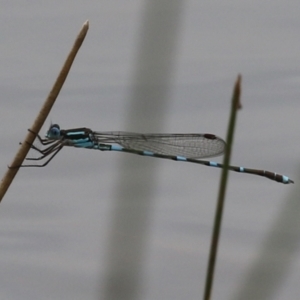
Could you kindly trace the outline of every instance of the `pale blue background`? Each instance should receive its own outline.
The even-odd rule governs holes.
[[[295,299],[300,295],[299,210],[299,158],[300,142],[298,138],[300,103],[300,44],[299,40],[300,14],[299,1],[201,1],[189,0],[182,3],[177,43],[175,47],[169,96],[160,132],[210,132],[225,138],[232,90],[238,72],[243,75],[242,109],[239,113],[232,159],[232,164],[265,169],[287,175],[295,180],[295,185],[285,186],[260,177],[234,173],[230,174],[213,294],[213,299],[248,299],[246,294],[259,288],[250,286],[258,278],[257,286],[266,286],[270,280],[270,289],[254,299]],[[155,182],[153,186],[151,216],[149,223],[139,299],[198,299],[202,297],[220,170],[202,166],[114,153],[107,153],[69,148],[63,150],[46,169],[21,169],[2,202],[0,210],[0,299],[100,299],[105,286],[109,237],[113,215],[112,210],[122,161],[129,159],[140,165],[155,165]],[[146,124],[137,124],[135,130],[128,122],[130,96],[146,1],[139,0],[123,1],[2,1],[0,13],[0,33],[1,139],[0,166],[3,174],[46,97],[83,22],[89,18],[90,29],[61,93],[42,132],[46,132],[51,120],[65,128],[86,126],[96,130],[131,130],[149,132],[156,130],[156,116],[143,112],[136,112],[137,121],[144,118]],[[267,271],[263,270],[264,255],[271,259],[274,269]],[[144,175],[131,170],[125,173],[128,181]]]

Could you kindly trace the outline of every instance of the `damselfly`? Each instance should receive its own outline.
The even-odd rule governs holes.
[[[143,134],[124,132],[97,132],[87,128],[78,128],[65,130],[61,129],[56,123],[50,126],[44,139],[37,135],[38,140],[46,147],[43,150],[31,144],[31,148],[39,152],[42,156],[35,158],[27,158],[27,160],[40,160],[49,157],[45,163],[33,165],[22,165],[22,167],[44,167],[49,163],[64,146],[68,146],[105,151],[119,151],[141,155],[194,163],[200,164],[212,167],[223,168],[222,164],[211,161],[200,160],[200,158],[204,158],[216,156],[223,154],[225,150],[226,144],[224,140],[212,134]],[[234,166],[229,166],[228,169],[233,171],[250,174],[259,175],[284,184],[294,183],[289,177],[268,171]]]

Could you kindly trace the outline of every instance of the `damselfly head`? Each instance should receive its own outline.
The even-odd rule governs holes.
[[[60,134],[60,128],[58,124],[53,124],[52,126],[52,123],[48,131],[47,132],[46,137],[50,139],[59,139],[61,135]]]

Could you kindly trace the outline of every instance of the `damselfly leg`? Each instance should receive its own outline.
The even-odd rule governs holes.
[[[63,144],[59,144],[54,147],[52,146],[47,149],[46,149],[43,151],[50,150],[45,154],[40,157],[36,158],[26,158],[26,160],[41,160],[50,155],[50,157],[45,163],[38,165],[40,164],[30,165],[22,165],[19,167],[45,167],[57,154],[63,147]],[[41,150],[35,147],[36,148],[31,148],[40,152]],[[51,149],[49,150],[49,148],[53,148]],[[52,156],[51,154],[53,154]]]
[[[32,133],[32,134],[36,136],[36,137],[42,145],[48,145],[53,143],[54,141],[52,140],[40,138],[42,137],[37,133],[33,131],[30,129],[27,130]]]
[[[30,167],[43,167],[47,165],[56,155],[63,147],[63,144],[61,140],[54,140],[44,139],[38,134],[29,129],[28,130],[28,131],[35,135],[39,141],[42,145],[49,145],[45,149],[41,149],[32,144],[31,144],[27,142],[30,146],[30,148],[42,154],[42,156],[35,158],[31,158],[33,157],[26,158],[26,160],[41,160],[50,155],[52,156],[44,163],[39,165],[38,164],[34,165],[23,165],[11,167],[8,168]]]

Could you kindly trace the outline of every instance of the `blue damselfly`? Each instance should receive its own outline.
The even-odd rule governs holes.
[[[44,139],[37,135],[38,140],[46,147],[43,150],[31,144],[31,148],[39,152],[42,156],[35,158],[27,158],[27,160],[40,160],[49,157],[45,163],[33,165],[22,165],[22,167],[44,167],[49,163],[64,146],[68,146],[105,151],[118,151],[153,157],[175,160],[200,164],[212,167],[223,168],[222,164],[211,161],[200,160],[200,158],[204,158],[216,156],[223,154],[225,150],[226,144],[224,140],[212,134],[143,134],[124,132],[97,132],[87,128],[79,128],[63,130],[56,123],[50,126]],[[294,183],[289,177],[272,172],[263,170],[246,168],[237,166],[229,166],[228,169],[232,171],[262,176],[285,184]]]

